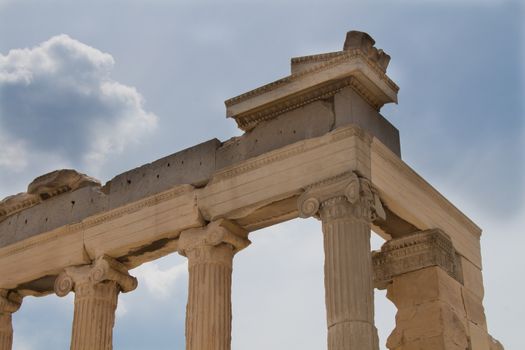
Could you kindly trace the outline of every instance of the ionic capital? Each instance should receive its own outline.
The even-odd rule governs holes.
[[[187,252],[193,249],[204,246],[217,246],[221,244],[227,244],[233,247],[235,253],[245,248],[251,243],[247,238],[248,232],[241,227],[228,220],[221,219],[210,223],[204,227],[191,229],[182,232],[179,238],[179,253],[185,256]]]
[[[113,281],[117,283],[122,292],[128,292],[134,290],[137,286],[137,279],[129,275],[126,267],[117,261],[107,256],[100,256],[93,264],[66,268],[57,278],[54,285],[55,293],[59,296],[64,296],[73,290],[77,291],[78,287],[83,286],[92,287],[98,284],[108,281]]]
[[[20,308],[22,300],[22,296],[16,292],[3,289],[0,289],[0,314],[11,314],[15,312]]]
[[[336,218],[342,215],[349,215],[362,220],[373,221],[377,219],[385,219],[386,215],[380,200],[378,192],[375,190],[368,179],[359,176],[354,172],[348,172],[343,174],[314,184],[307,187],[305,191],[298,199],[299,217],[306,218],[311,216],[318,217]],[[343,204],[343,206],[337,206],[337,204]]]
[[[461,282],[461,273],[458,259],[456,257],[456,252],[449,236],[439,229],[433,229],[420,232],[404,237],[388,241],[382,246],[380,251],[374,252],[372,257],[373,261],[375,281],[376,287],[381,289],[386,288],[387,284],[391,282],[394,277],[431,266],[438,266],[448,273],[453,278]]]
[[[231,266],[231,261],[234,254],[245,248],[251,243],[247,238],[248,232],[243,228],[228,220],[222,219],[210,223],[205,227],[186,230],[180,234],[179,241],[178,250],[180,254],[189,258],[190,262],[190,266],[199,263],[216,262],[223,263],[228,266]]]

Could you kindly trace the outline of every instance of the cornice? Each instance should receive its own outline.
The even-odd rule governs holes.
[[[325,60],[327,60],[344,55],[346,51],[337,51],[333,52],[325,53],[310,55],[304,56],[294,57],[291,59],[291,63],[294,64],[302,63],[317,62]]]
[[[449,236],[439,229],[433,229],[416,233],[409,236],[388,241],[382,246],[381,250],[373,253],[373,263],[375,275],[375,282],[379,288],[384,288],[394,277],[407,273],[433,266],[438,266],[459,282],[462,283],[461,270],[452,241]]]
[[[235,118],[240,128],[245,131],[251,130],[261,122],[272,119],[282,114],[292,110],[297,109],[310,103],[332,97],[346,87],[350,87],[356,92],[371,106],[378,111],[381,106],[381,101],[374,96],[357,78],[350,76],[350,77],[334,82],[319,86],[312,90],[307,90],[293,97],[284,99],[258,111],[257,110],[239,114]]]
[[[368,66],[371,69],[391,88],[397,92],[399,88],[380,68],[359,49],[354,49],[346,51],[341,51],[341,53],[329,53],[328,55],[333,54],[334,58],[315,66],[305,70],[280,79],[245,93],[232,98],[225,101],[225,105],[228,107],[239,103],[271,91],[287,83],[293,82],[307,75],[314,73],[318,73],[329,69],[351,59],[361,58]],[[312,60],[316,56],[323,56],[322,55],[317,55],[295,58],[298,62],[301,60]]]
[[[19,193],[12,196],[7,197],[0,202],[0,222],[6,219],[12,215],[31,207],[36,205],[40,203],[40,198],[36,195],[25,193]]]

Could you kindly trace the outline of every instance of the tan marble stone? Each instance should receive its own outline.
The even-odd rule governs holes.
[[[356,349],[371,350],[378,350],[377,330],[374,325],[374,310],[372,268],[370,249],[370,224],[373,220],[384,217],[384,212],[378,195],[366,178],[361,178],[355,173],[351,172],[310,186],[298,200],[299,213],[301,217],[318,216],[322,222],[324,241],[325,263],[325,286],[328,334],[328,350]]]
[[[478,297],[479,300],[483,300],[484,294],[484,290],[482,273],[481,269],[465,258],[461,256],[461,260],[462,274],[465,288]]]
[[[470,338],[470,342],[471,350],[491,350],[490,347],[491,346],[490,341],[490,337],[486,330],[482,327],[474,323],[469,321],[468,326]]]
[[[21,296],[15,292],[0,289],[0,350],[12,350],[13,338],[12,314],[17,311],[20,307],[22,300]]]
[[[55,284],[55,290],[58,296],[65,296],[71,291],[75,291],[75,301],[71,343],[71,350],[111,350],[113,346],[112,341],[112,336],[115,319],[115,313],[119,291],[128,292],[134,290],[137,285],[137,280],[128,274],[125,267],[113,259],[103,256],[98,259],[91,265],[66,268],[64,272],[57,277]]]
[[[233,255],[251,243],[247,238],[247,232],[232,222],[224,220],[218,220],[207,225],[206,227],[184,231],[179,240],[179,253],[188,258],[189,276],[189,288],[186,315],[186,350],[229,350],[231,346],[231,282]]]
[[[396,327],[386,343],[389,349],[403,350],[410,349],[417,345],[422,349],[428,349],[422,345],[432,342],[430,349],[442,350],[455,349],[466,349],[468,345],[468,333],[465,314],[461,297],[461,285],[438,267],[428,267],[421,270],[410,272],[394,278],[392,283],[388,287],[388,298],[399,308],[396,317]]]
[[[388,295],[398,307],[398,323],[387,345],[392,349],[440,349],[499,350],[501,346],[488,335],[483,305],[483,286],[480,241],[481,229],[402,160],[397,129],[379,113],[383,104],[397,101],[398,86],[385,75],[390,58],[366,32],[348,32],[342,51],[293,58],[291,75],[226,101],[227,113],[246,133],[223,142],[214,139],[118,175],[103,186],[88,176],[66,169],[43,175],[30,184],[27,192],[0,201],[0,289],[15,290],[22,295],[44,296],[54,290],[60,295],[75,291],[75,308],[72,349],[109,349],[118,293],[135,289],[136,281],[126,273],[129,269],[176,251],[188,257],[190,276],[186,334],[188,350],[230,349],[231,337],[231,283],[233,255],[248,245],[247,232],[299,217],[317,217],[323,225],[328,342],[329,350],[374,350],[378,348],[373,309],[373,270],[370,248],[370,228],[390,242],[378,255],[375,273],[377,287],[388,288]],[[5,329],[4,346],[12,341],[11,315],[0,310],[0,332]]]

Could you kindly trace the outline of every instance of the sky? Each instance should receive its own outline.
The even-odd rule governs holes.
[[[224,100],[288,75],[290,57],[341,50],[347,30],[367,31],[392,58],[387,74],[400,86],[399,104],[384,106],[381,113],[400,130],[403,159],[484,229],[482,244],[485,287],[485,305],[490,333],[509,349],[525,349],[525,339],[521,333],[525,314],[522,248],[525,244],[523,229],[525,214],[525,4],[518,0],[503,0],[239,1],[136,0],[104,1],[0,0],[0,198],[23,191],[34,178],[53,169],[73,168],[105,181],[124,171],[215,137],[223,141],[241,134],[233,121],[225,118]],[[292,349],[316,350],[326,348],[326,327],[324,303],[322,236],[319,221],[299,219],[249,234],[253,244],[235,257],[233,281],[233,350]],[[115,350],[184,349],[184,321],[188,279],[185,259],[174,254],[130,271],[140,280],[138,290],[120,296],[114,335]],[[69,348],[74,296],[64,297],[26,298],[20,311],[14,315],[15,350],[53,350]],[[383,349],[394,324],[395,308],[380,290],[376,295],[376,321]],[[373,236],[373,247],[379,248],[382,240]]]

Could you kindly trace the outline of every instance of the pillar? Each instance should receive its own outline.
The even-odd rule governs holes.
[[[103,256],[90,265],[66,268],[57,278],[55,282],[55,291],[58,296],[65,296],[71,291],[75,291],[74,314],[71,344],[71,350],[112,350],[112,337],[118,296],[119,292],[128,292],[135,289],[137,285],[137,280],[128,274],[126,267],[113,259]]]
[[[384,212],[378,195],[367,179],[360,177],[353,171],[311,186],[310,186],[298,200],[299,215],[303,218],[313,216],[321,218],[324,241],[325,262],[324,271],[328,334],[328,350],[378,350],[377,331],[374,324],[374,293],[370,241],[370,222],[378,216],[384,217]]]
[[[380,252],[375,253],[373,258],[377,285],[381,288],[387,288],[387,297],[397,306],[396,327],[386,342],[389,350],[410,350],[414,349],[437,350],[489,350],[473,346],[468,327],[469,322],[467,313],[459,261],[449,237],[441,230],[427,230],[405,237],[389,241],[383,245]]]
[[[179,239],[179,253],[188,258],[189,268],[189,289],[186,316],[186,350],[229,350],[231,346],[231,282],[233,255],[250,244],[245,230],[227,220],[220,220],[210,223],[205,227],[183,231]]]
[[[21,304],[22,298],[16,292],[0,289],[0,350],[11,350],[13,341],[12,314],[18,310]]]

